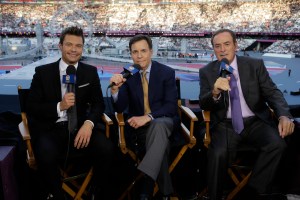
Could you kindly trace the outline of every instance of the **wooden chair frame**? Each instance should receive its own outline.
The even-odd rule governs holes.
[[[228,174],[234,183],[235,184],[235,188],[227,195],[226,200],[230,200],[233,199],[248,182],[250,177],[252,173],[252,171],[249,172],[245,174],[239,167],[238,164],[233,164],[231,168],[230,166],[227,171],[229,173]],[[203,109],[202,113],[203,119],[205,123],[205,131],[206,129],[205,135],[203,141],[204,145],[208,150],[209,145],[211,141],[210,128],[210,111],[204,111]],[[200,196],[205,195],[203,194],[207,192],[207,187],[201,194]]]
[[[88,193],[86,193],[86,189],[93,175],[93,167],[90,167],[89,171],[86,173],[81,174],[70,177],[68,175],[68,170],[65,171],[61,169],[61,172],[63,179],[62,189],[74,199],[77,200],[82,199],[82,195]],[[20,105],[21,106],[21,115],[22,121],[18,126],[23,139],[25,141],[27,149],[27,157],[26,159],[28,164],[30,168],[36,170],[38,166],[38,165],[34,156],[33,148],[32,148],[30,132],[28,126],[27,114],[26,113],[24,107],[24,105]],[[113,122],[105,113],[101,116],[102,120],[105,124],[105,133],[108,138],[109,136],[110,127],[113,123]],[[20,86],[18,86],[18,90],[20,102],[20,104],[22,100],[20,96],[20,91],[22,90],[28,90],[29,92],[29,89],[24,89]],[[83,178],[83,182],[79,184],[79,182],[75,180],[79,178]]]

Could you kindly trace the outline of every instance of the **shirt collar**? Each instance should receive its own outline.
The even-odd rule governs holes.
[[[230,66],[234,69],[238,71],[237,61],[237,57],[235,56],[233,61],[232,62],[231,64],[230,62]]]
[[[146,70],[147,73],[150,73],[152,64],[152,62],[150,62],[149,65]],[[141,73],[145,70],[140,70],[140,74],[143,74]]]

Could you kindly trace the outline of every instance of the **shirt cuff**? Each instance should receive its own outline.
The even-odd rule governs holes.
[[[57,107],[57,113],[59,118],[63,117],[66,111],[61,111],[60,108],[60,102],[58,102]]]
[[[85,120],[86,122],[90,122],[92,125],[92,130],[94,127],[94,123],[90,120]]]
[[[112,93],[112,97],[114,101],[114,104],[118,99],[118,92],[117,92],[113,94]]]
[[[217,97],[212,96],[213,100],[215,101],[219,101],[221,96],[221,92]]]
[[[150,114],[146,114],[152,119],[150,120],[154,120],[153,116]]]

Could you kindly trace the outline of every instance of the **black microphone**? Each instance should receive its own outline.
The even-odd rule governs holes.
[[[128,79],[129,78],[135,74],[140,71],[141,67],[139,64],[132,64],[134,65],[128,64],[130,65],[126,65],[124,68],[124,71],[122,72],[121,73],[123,77],[124,78]],[[109,88],[115,85],[114,81],[113,83],[112,83],[107,87]]]
[[[66,70],[66,75],[63,75],[63,83],[66,84],[67,84],[67,92],[71,92],[75,93],[76,76],[76,70],[75,66],[71,65],[69,65]]]
[[[76,75],[76,70],[75,66],[71,65],[69,65],[66,70],[66,75],[63,75],[63,83],[66,84],[67,84],[67,92],[72,92],[75,94]],[[72,134],[76,133],[77,129],[77,115],[76,104],[73,104],[75,105],[71,107],[67,110],[68,122],[68,129],[71,134]]]
[[[220,77],[224,78],[228,77],[226,76],[232,74],[233,69],[229,64],[229,62],[227,58],[223,58],[221,61],[220,68]]]

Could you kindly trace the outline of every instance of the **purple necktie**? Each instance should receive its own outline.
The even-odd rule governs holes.
[[[234,75],[232,74],[229,76],[231,77],[230,82],[230,89],[231,87],[230,95],[231,109],[231,113],[233,129],[239,134],[241,133],[244,128],[243,119],[242,114],[240,101],[238,88],[237,85],[237,81]]]

